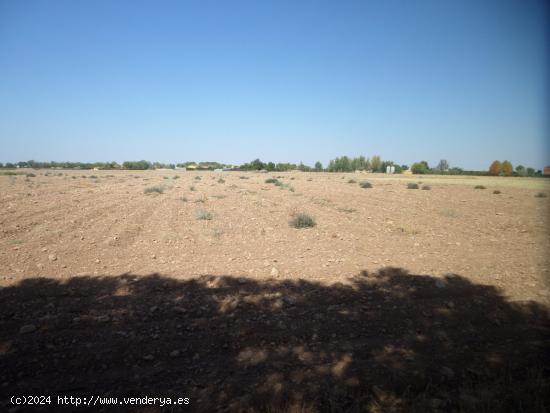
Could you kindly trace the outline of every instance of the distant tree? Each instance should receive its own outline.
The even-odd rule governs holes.
[[[380,156],[376,155],[373,155],[370,161],[372,171],[375,172],[383,172],[382,169],[382,160]]]
[[[535,169],[530,167],[528,167],[527,170],[527,175],[531,177],[534,176],[535,176]]]
[[[506,176],[508,176],[512,175],[513,171],[513,167],[511,163],[507,160],[506,160],[502,163],[501,168],[501,173]]]
[[[367,161],[365,157],[363,156],[358,156],[360,157],[356,158],[356,169],[359,170],[364,170],[366,169]]]
[[[404,170],[408,170],[409,168],[409,166],[405,164],[403,164],[402,166],[401,164],[401,169]]]
[[[496,161],[493,161],[489,168],[489,174],[492,175],[499,175],[502,171],[502,165],[499,160],[494,160]]]
[[[269,171],[274,171],[276,167],[274,163],[272,162],[268,162],[266,165],[266,169]]]
[[[367,170],[371,170],[372,168],[371,159],[367,157],[365,162],[365,166],[364,169]]]
[[[425,174],[429,172],[429,168],[427,166],[427,162],[423,161],[420,162],[414,163],[413,163],[411,167],[411,172],[412,170],[413,174]]]
[[[252,169],[256,170],[260,170],[265,169],[265,164],[259,159],[255,159],[255,160],[251,162]]]
[[[318,160],[315,164],[315,170],[317,171],[321,171],[323,170],[323,166],[321,162],[319,161]]]
[[[517,165],[515,169],[516,173],[520,176],[525,176],[527,175],[527,171],[525,167],[522,165]]]
[[[5,167],[11,169],[15,168],[15,164],[9,162],[5,164]]]
[[[4,167],[3,163],[0,162],[0,168],[3,168]]]
[[[122,164],[124,169],[137,170],[143,170],[150,169],[152,168],[152,164],[150,162],[143,160],[139,161],[126,161]]]
[[[439,172],[443,172],[448,171],[449,167],[449,164],[447,160],[443,159],[441,160],[440,160],[436,168]]]
[[[307,172],[311,170],[311,167],[304,164],[302,163],[304,162],[300,162],[299,166],[298,167],[299,170],[305,172]]]

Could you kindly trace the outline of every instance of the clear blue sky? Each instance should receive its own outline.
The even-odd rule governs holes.
[[[550,43],[548,2],[543,0],[323,1],[112,1],[34,1],[0,0],[0,161],[41,160],[98,161],[144,159],[166,162],[193,160],[239,163],[255,159],[312,163],[343,155],[376,155],[405,164],[424,159],[433,164],[443,157],[452,165],[485,170],[494,158],[541,168],[550,162]]]

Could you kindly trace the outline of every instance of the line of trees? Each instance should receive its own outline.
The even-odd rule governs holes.
[[[533,167],[526,167],[522,165],[516,165],[515,171],[511,162],[507,160],[501,162],[496,160],[491,163],[489,170],[489,175],[498,176],[539,176],[543,174],[541,170],[536,171]]]
[[[135,161],[126,161],[120,164],[115,161],[109,162],[95,162],[91,163],[83,162],[41,162],[30,160],[14,163],[0,163],[0,168],[12,169],[17,168],[52,169],[77,169],[88,170],[93,169],[110,170],[121,169],[136,170],[159,169],[175,169],[177,165],[173,163],[150,162],[145,160]],[[199,162],[198,164],[194,162],[186,162],[185,164],[176,164],[181,167],[192,165],[198,165],[198,169],[218,169],[226,166],[217,162]]]
[[[388,160],[383,160],[379,155],[375,155],[370,158],[363,156],[352,158],[345,156],[338,157],[330,161],[327,170],[329,172],[348,172],[359,171],[382,172],[386,172],[387,166],[394,166],[394,173],[400,173],[403,171],[408,169],[408,165],[400,165]]]
[[[0,162],[0,167],[8,169],[19,168],[49,169],[51,168],[60,169],[92,169],[96,168],[101,169],[119,169],[122,167],[116,162],[96,162],[92,163],[74,162],[57,162],[53,161],[49,162],[40,162],[32,160],[22,162],[1,164]]]
[[[246,171],[255,170],[279,171],[281,172],[293,170],[298,170],[306,172],[313,171],[323,171],[322,165],[319,161],[315,163],[315,167],[311,167],[300,162],[300,164],[286,163],[262,162],[259,158],[252,161],[244,164],[235,169]]]
[[[16,168],[55,169],[103,169],[107,170],[118,169],[138,170],[159,169],[174,169],[178,167],[191,167],[202,170],[227,169],[249,171],[257,170],[278,171],[282,172],[293,170],[321,172],[352,172],[356,171],[385,172],[388,166],[394,166],[394,173],[402,173],[410,168],[406,165],[400,165],[388,160],[383,160],[378,154],[371,157],[360,156],[352,158],[344,155],[331,160],[326,169],[318,160],[313,167],[304,164],[264,162],[258,159],[252,161],[236,167],[217,162],[187,162],[175,164],[171,163],[150,162],[145,160],[135,161],[125,161],[121,165],[114,161],[110,162],[96,162],[92,163],[74,162],[39,162],[32,160],[23,162],[0,164],[0,168],[12,169]],[[512,176],[542,176],[542,171],[520,165],[514,169],[512,163],[507,160],[502,161],[494,160],[487,171],[466,171],[459,167],[450,167],[448,160],[442,159],[434,168],[430,167],[427,161],[416,162],[411,165],[410,169],[413,174],[473,175]]]

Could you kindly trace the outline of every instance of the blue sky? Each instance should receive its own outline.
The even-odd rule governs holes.
[[[321,1],[70,1],[0,1],[0,162],[25,160],[94,161],[144,159],[168,162],[211,160],[239,164],[259,157],[264,160],[314,163],[342,155],[375,155],[406,164],[425,159],[432,165],[443,157],[452,165],[485,170],[494,158],[541,168],[550,162],[550,40],[550,13],[545,0]]]

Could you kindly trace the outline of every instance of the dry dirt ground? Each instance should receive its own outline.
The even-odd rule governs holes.
[[[549,318],[550,292],[550,180],[522,178],[384,176],[373,174],[275,173],[154,171],[25,171],[37,176],[0,176],[0,408],[37,412],[41,406],[14,408],[7,400],[11,394],[162,396],[190,397],[190,406],[132,407],[127,411],[348,411],[352,412],[431,411],[548,411],[550,389]],[[315,218],[316,227],[297,230],[288,224],[293,215],[303,211]],[[431,190],[407,189],[407,183],[420,181]],[[163,193],[144,194],[146,187],[163,186]],[[200,211],[210,213],[212,219],[196,219]],[[374,186],[365,190],[358,185],[366,179]],[[277,176],[282,186],[264,182]]]

